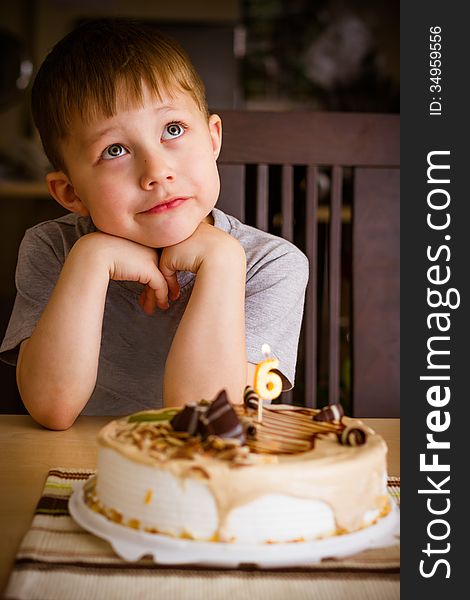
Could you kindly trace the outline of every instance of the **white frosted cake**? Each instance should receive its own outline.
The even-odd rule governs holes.
[[[118,524],[144,531],[197,540],[255,544],[304,541],[350,532],[369,526],[390,511],[386,485],[386,444],[380,436],[357,420],[338,415],[335,405],[321,411],[274,404],[264,408],[260,424],[255,400],[245,397],[245,404],[231,406],[222,392],[213,403],[204,402],[183,408],[144,412],[110,422],[100,432],[97,476],[84,487],[87,505]]]

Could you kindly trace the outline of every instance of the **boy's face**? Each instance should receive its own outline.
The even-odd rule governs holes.
[[[143,105],[129,106],[118,94],[116,115],[84,124],[75,117],[69,137],[62,145],[63,154],[68,173],[56,172],[47,176],[50,191],[55,198],[68,209],[83,215],[90,215],[96,227],[103,232],[129,239],[150,247],[162,247],[176,244],[189,237],[203,220],[208,220],[219,194],[219,179],[216,163],[221,143],[221,123],[218,115],[212,115],[208,122],[188,93],[179,91],[172,96],[164,95],[161,101],[144,86]]]

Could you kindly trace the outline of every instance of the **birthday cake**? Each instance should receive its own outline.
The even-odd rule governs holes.
[[[116,523],[146,532],[202,541],[257,544],[307,541],[355,531],[373,524],[390,511],[386,485],[386,444],[379,435],[359,421],[343,416],[340,405],[333,405],[320,410],[281,405],[264,406],[260,415],[259,399],[251,388],[247,388],[243,404],[231,405],[223,391],[213,402],[204,401],[181,408],[142,412],[110,422],[100,431],[97,475],[87,483],[84,490],[86,505]]]

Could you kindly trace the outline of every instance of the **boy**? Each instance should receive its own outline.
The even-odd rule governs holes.
[[[28,229],[20,249],[17,270],[17,298],[1,350],[3,359],[17,365],[17,381],[22,400],[34,419],[49,429],[68,429],[80,413],[119,415],[153,407],[178,405],[213,397],[224,387],[232,402],[240,402],[246,382],[252,384],[255,363],[261,359],[261,345],[266,341],[279,359],[285,387],[293,380],[308,268],[306,257],[290,243],[247,226],[214,208],[220,188],[216,162],[221,146],[221,118],[208,114],[203,84],[180,47],[150,26],[122,20],[102,20],[87,24],[69,34],[55,46],[39,70],[32,91],[32,111],[46,154],[55,170],[45,177],[51,195],[72,214]]]

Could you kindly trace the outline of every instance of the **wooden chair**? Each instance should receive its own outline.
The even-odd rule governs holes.
[[[344,299],[341,255],[343,234],[346,226],[352,231],[351,312],[350,342],[351,346],[352,400],[349,412],[355,416],[374,417],[399,417],[399,116],[349,113],[219,111],[223,121],[223,147],[219,161],[222,183],[219,207],[244,221],[249,211],[253,215],[254,225],[266,231],[270,226],[272,213],[270,183],[274,164],[281,175],[279,211],[281,215],[280,235],[297,244],[299,225],[302,230],[302,242],[298,244],[310,260],[310,275],[303,326],[303,366],[297,371],[296,386],[303,388],[306,405],[317,406],[318,373],[317,366],[319,356],[325,351],[328,356],[328,403],[340,401],[341,303]],[[318,336],[322,321],[318,314],[318,281],[327,272],[327,337]],[[327,222],[328,242],[326,255],[319,254],[318,235],[320,222]],[[320,192],[325,179],[331,187],[326,202]],[[254,193],[248,188],[253,169],[255,173]],[[297,171],[302,170],[300,200]],[[292,391],[284,394],[284,400],[292,401]]]

